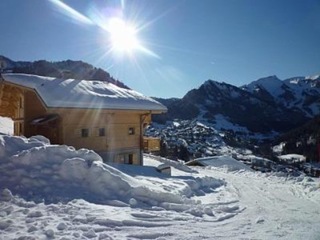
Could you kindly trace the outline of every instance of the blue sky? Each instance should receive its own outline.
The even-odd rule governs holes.
[[[74,13],[60,7],[56,0],[0,0],[0,54],[15,60],[37,60],[44,59],[49,61],[68,60],[81,60],[102,68],[132,88],[148,96],[165,97],[181,97],[188,91],[201,85],[204,81],[211,79],[240,86],[265,76],[276,75],[282,79],[297,76],[320,74],[320,0],[190,0],[103,0],[99,1],[69,0],[63,1]],[[110,33],[98,24],[99,19],[107,20],[119,15],[127,22],[137,27],[137,38],[146,51],[135,50],[129,54],[110,51]]]

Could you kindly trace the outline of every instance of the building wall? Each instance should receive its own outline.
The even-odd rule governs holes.
[[[30,90],[25,90],[24,93],[24,135],[27,137],[33,136],[38,134],[37,130],[35,126],[30,125],[30,123],[34,118],[45,115],[46,114],[46,110],[44,107],[42,103],[36,94],[36,93]]]
[[[122,162],[136,164],[141,164],[142,131],[141,126],[145,123],[150,122],[150,113],[145,117],[143,112],[133,111],[113,110],[115,111],[105,110],[90,110],[72,109],[68,110],[64,109],[54,109],[53,111],[61,116],[63,129],[62,132],[64,144],[71,145],[77,148],[88,148],[97,151],[103,157],[105,161],[116,162]]]
[[[49,138],[53,131],[59,138],[52,143],[64,144],[72,146],[78,149],[83,148],[91,149],[97,152],[107,161],[119,163],[142,164],[143,132],[143,127],[151,121],[151,116],[150,112],[141,111],[78,109],[54,108],[46,108],[44,104],[35,92],[32,90],[21,88],[7,84],[0,84],[0,116],[11,117],[14,121],[15,135],[24,135],[28,137],[35,135],[41,134]],[[52,130],[52,124],[37,126],[30,124],[32,120],[47,114],[58,114],[60,117],[57,124],[53,126],[55,130]]]
[[[1,81],[0,88],[0,116],[7,117],[8,117],[14,120],[14,134],[17,135],[23,135],[24,133],[24,99],[23,90],[20,89],[14,86],[6,84],[2,82]]]

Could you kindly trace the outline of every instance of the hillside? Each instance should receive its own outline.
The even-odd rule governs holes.
[[[32,62],[20,61],[14,61],[10,59],[0,55],[0,62],[2,71],[7,71],[15,73],[22,73],[61,78],[66,78],[92,80],[97,80],[106,81],[114,84],[120,87],[124,88],[128,88],[125,84],[120,81],[115,79],[107,72],[100,68],[97,68],[87,63],[80,61],[74,61],[70,60],[55,62],[49,62],[45,60],[41,60]]]
[[[246,130],[240,132],[247,135],[246,131],[254,134],[258,133],[267,136],[274,136],[283,133],[300,126],[320,113],[320,80],[319,76],[311,77],[300,77],[287,79],[282,81],[275,76],[263,78],[241,87],[237,87],[232,85],[211,80],[207,81],[198,88],[190,91],[181,99],[156,99],[168,107],[168,111],[167,115],[161,117],[167,120],[181,119],[190,120],[196,119],[216,126],[220,126],[221,118],[225,122],[230,122],[229,127],[223,129],[233,131],[234,125],[239,126]],[[163,120],[156,117],[156,121]]]
[[[308,161],[315,162],[320,162],[320,117],[319,115],[305,124],[282,135],[275,139],[272,145],[281,145],[281,154],[293,153],[300,154],[306,157]]]

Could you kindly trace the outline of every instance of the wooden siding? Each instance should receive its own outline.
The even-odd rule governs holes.
[[[35,126],[30,125],[30,123],[34,118],[42,116],[46,114],[46,110],[42,103],[36,94],[36,93],[30,90],[25,90],[24,96],[25,102],[25,129],[24,134],[27,138],[28,137],[39,134]]]
[[[24,133],[24,97],[23,90],[20,89],[14,86],[8,85],[1,82],[0,85],[0,116],[7,117],[8,117],[14,120],[14,134],[17,135],[23,135]]]
[[[63,144],[71,145],[78,149],[81,148],[88,148],[96,151],[112,162],[129,161],[135,164],[140,164],[140,151],[142,147],[142,127],[150,122],[151,118],[150,113],[135,111],[129,111],[119,110],[115,111],[105,110],[81,109],[71,109],[69,110],[60,108],[62,109],[50,109],[50,112],[59,114],[61,118]],[[104,129],[104,136],[99,135],[100,129]],[[133,128],[134,133],[130,132]]]
[[[63,139],[65,144],[69,144],[78,148],[85,147],[99,151],[113,150],[123,148],[123,149],[132,148],[140,148],[140,117],[141,113],[135,112],[134,113],[122,111],[115,111],[111,112],[106,110],[84,110],[72,109],[72,111],[68,111],[64,109],[56,109],[50,111],[57,113],[61,116],[63,129]],[[82,136],[82,129],[87,129],[89,133],[87,137]],[[105,129],[105,136],[99,136],[99,128]],[[129,128],[134,128],[135,132],[132,136],[129,133]]]
[[[23,98],[23,91],[16,87],[8,85],[1,83],[0,86],[0,112],[1,116],[9,117],[13,119],[15,118],[19,118],[21,113],[20,109],[21,105],[21,98]]]

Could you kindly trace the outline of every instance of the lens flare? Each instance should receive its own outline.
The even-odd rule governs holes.
[[[75,20],[75,21],[80,23],[92,25],[94,24],[89,18],[84,15],[80,13],[63,2],[59,0],[48,0],[55,5],[60,12],[70,18]]]
[[[112,47],[117,51],[123,52],[123,51],[131,53],[134,50],[139,49],[140,44],[136,34],[137,33],[135,28],[119,18],[112,18],[109,22],[108,26],[108,30],[110,34],[110,38]]]
[[[77,11],[65,3],[60,0],[49,0],[60,12],[76,22],[88,25],[92,25],[97,26],[105,32],[105,44],[109,48],[105,53],[114,53],[122,55],[125,54],[132,56],[134,52],[140,52],[153,57],[160,59],[158,55],[151,50],[145,47],[138,38],[138,34],[145,26],[139,28],[135,26],[132,22],[124,20],[124,15],[125,1],[121,0],[121,7],[116,9],[111,7],[108,11],[104,11],[105,9],[98,8],[93,6],[89,11],[89,15],[87,16]]]

